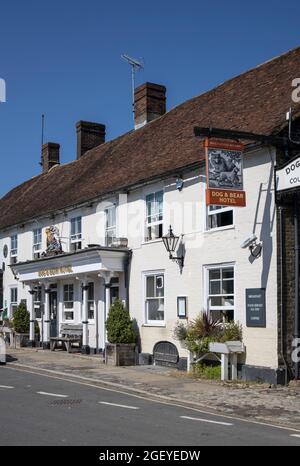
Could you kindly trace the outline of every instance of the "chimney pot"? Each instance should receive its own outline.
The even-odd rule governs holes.
[[[80,121],[76,123],[77,141],[77,159],[80,159],[87,151],[104,143],[105,143],[105,125],[93,122]]]
[[[163,115],[166,111],[166,87],[155,83],[146,82],[140,86],[135,89],[134,96],[135,124],[135,130],[143,126],[149,122]]]
[[[60,164],[60,145],[56,143],[50,142],[43,144],[42,149],[42,158],[41,162],[43,173],[47,173],[52,167],[58,164]]]

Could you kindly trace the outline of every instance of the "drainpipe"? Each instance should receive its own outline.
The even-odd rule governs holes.
[[[295,291],[294,314],[294,338],[296,342],[299,336],[299,250],[298,227],[298,198],[296,194],[294,196],[294,238],[295,260]],[[295,360],[294,367],[294,371],[295,379],[298,380],[299,376],[299,363]]]
[[[284,313],[284,304],[283,306],[284,298],[283,293],[284,293],[283,289],[284,289],[283,285],[284,273],[284,252],[285,248],[284,237],[284,227],[283,208],[281,205],[279,208],[279,213],[280,235],[280,318],[281,332],[280,351],[280,355],[284,364],[285,370],[285,385],[287,385],[288,377],[288,369],[286,361],[284,355],[284,321],[283,317]]]

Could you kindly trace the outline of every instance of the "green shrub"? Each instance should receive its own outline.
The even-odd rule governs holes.
[[[193,367],[193,375],[200,378],[213,380],[217,379],[221,379],[221,366],[220,364],[216,365],[210,364],[201,362],[203,363],[196,363]]]
[[[15,311],[14,311],[12,324],[15,331],[15,332],[20,333],[27,333],[29,332],[30,320],[29,312],[27,311],[26,306],[24,303],[20,303]]]
[[[180,321],[178,322],[177,322],[173,330],[173,336],[175,340],[182,341],[186,340],[188,331],[187,325],[184,322]]]
[[[219,342],[234,341],[242,341],[243,336],[242,331],[242,325],[238,322],[228,322],[230,323],[225,323],[222,332],[220,336]]]
[[[135,343],[137,338],[137,334],[134,328],[133,322],[130,317],[129,312],[123,305],[120,300],[115,300],[110,308],[109,315],[106,321],[107,336],[108,340],[111,344],[122,343]]]

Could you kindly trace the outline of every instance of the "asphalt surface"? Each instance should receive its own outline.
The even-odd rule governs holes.
[[[159,446],[248,445],[281,445],[300,446],[300,432],[236,419],[228,416],[213,415],[202,411],[145,399],[140,396],[126,394],[113,390],[95,387],[50,376],[41,375],[0,365],[0,445],[77,445],[116,446]]]

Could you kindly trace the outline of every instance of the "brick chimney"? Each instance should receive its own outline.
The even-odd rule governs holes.
[[[42,169],[43,173],[47,173],[52,167],[58,164],[60,164],[60,145],[56,143],[50,142],[43,144],[42,149],[42,157],[41,161]]]
[[[135,89],[134,98],[135,120],[135,129],[139,128],[162,115],[166,112],[166,90],[165,86],[153,83],[146,82],[140,86]]]
[[[84,121],[80,121],[76,123],[77,141],[77,159],[79,159],[89,150],[101,144],[105,143],[105,125],[97,123]]]

